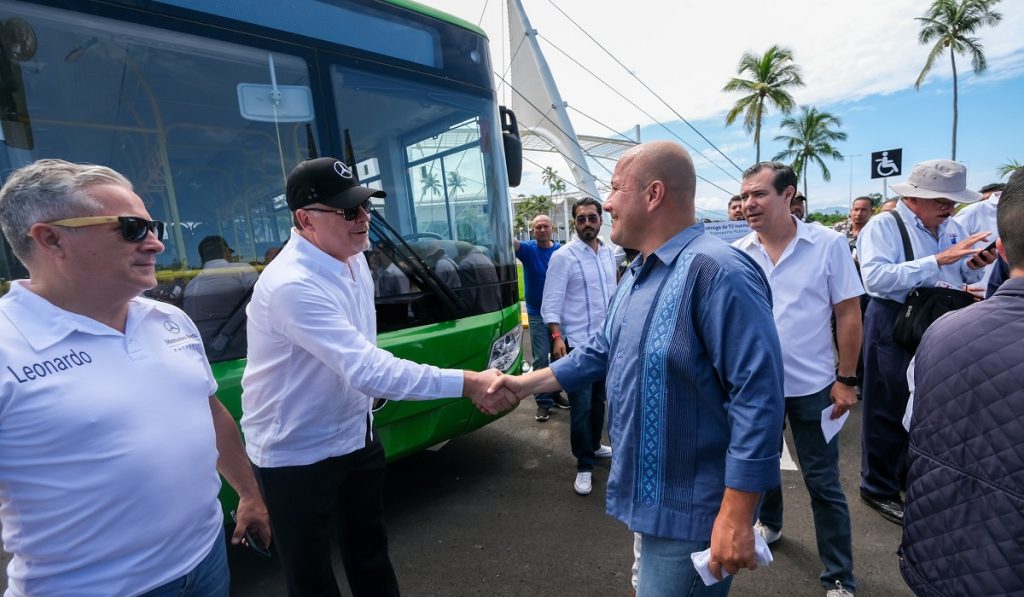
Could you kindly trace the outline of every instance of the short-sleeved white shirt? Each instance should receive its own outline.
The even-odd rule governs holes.
[[[197,330],[190,320],[175,307],[140,297],[130,302],[125,334],[86,317],[62,310],[29,290],[26,281],[16,281],[0,302],[0,511],[5,549],[14,555],[8,567],[8,597],[27,595],[67,596],[134,595],[154,588],[190,571],[208,554],[223,526],[217,497],[221,484],[216,470],[217,450],[209,398],[217,390]]]
[[[243,428],[248,456],[259,467],[301,466],[350,453],[365,446],[373,398],[406,399],[425,399],[460,396],[463,385],[463,372],[424,365],[401,359],[376,346],[376,322],[373,279],[362,252],[344,262],[330,256],[293,230],[289,241],[259,278],[247,310],[248,359],[242,380]]]
[[[804,396],[820,391],[835,379],[835,354],[831,331],[833,305],[864,293],[845,235],[819,225],[803,223],[795,218],[797,233],[775,265],[753,231],[733,244],[752,257],[765,272],[772,290],[773,312],[782,348],[785,373],[784,392],[787,397]]]

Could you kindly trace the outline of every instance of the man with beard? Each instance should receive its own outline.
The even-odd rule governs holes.
[[[743,201],[740,195],[735,195],[728,201],[727,210],[729,221],[744,221],[745,217],[743,211]]]
[[[572,210],[577,236],[551,256],[543,294],[541,314],[552,338],[552,362],[565,356],[576,346],[581,346],[604,325],[606,310],[616,285],[615,260],[612,250],[597,237],[602,221],[602,207],[594,198],[585,197],[574,204]],[[570,438],[572,452],[577,459],[577,473],[573,488],[579,495],[588,495],[592,489],[592,474],[595,458],[610,458],[611,448],[600,443],[605,417],[605,386],[602,380],[568,393],[571,409]]]

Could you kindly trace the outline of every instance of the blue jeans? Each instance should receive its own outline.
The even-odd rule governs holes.
[[[640,543],[640,552],[637,589],[637,597],[723,597],[728,595],[732,580],[731,576],[709,587],[705,585],[696,571],[690,558],[691,553],[703,551],[711,545],[709,541],[683,541],[661,538],[650,535],[642,535]]]
[[[181,577],[144,593],[141,597],[227,597],[229,593],[230,580],[226,556],[224,533],[219,533],[211,551],[193,570]]]
[[[568,393],[571,410],[570,423],[570,442],[572,453],[577,459],[577,470],[580,472],[593,471],[595,458],[594,452],[600,448],[606,408],[605,384],[603,380],[591,385],[587,385],[573,392]]]
[[[830,403],[831,384],[822,390],[809,396],[787,397],[785,401],[786,417],[793,434],[798,459],[805,485],[810,495],[819,558],[825,568],[819,578],[825,589],[833,589],[837,580],[849,591],[854,592],[856,587],[853,572],[851,521],[848,507],[841,483],[839,469],[838,436],[826,445],[821,428],[821,411]],[[780,486],[765,493],[760,513],[760,522],[773,529],[782,529],[783,515],[782,491]]]
[[[539,370],[548,367],[551,349],[551,340],[549,331],[541,316],[530,314],[528,318],[531,344],[532,364],[533,370]],[[535,395],[535,400],[538,406],[553,408],[555,393],[543,393]]]

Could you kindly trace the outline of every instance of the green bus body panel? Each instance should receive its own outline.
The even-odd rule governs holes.
[[[487,35],[481,27],[455,16],[412,0],[384,0],[389,4],[395,5],[417,13],[436,18],[463,28],[468,30],[481,36],[487,39]]]
[[[486,368],[492,343],[520,323],[520,307],[518,303],[500,311],[447,322],[381,334],[378,338],[378,345],[398,357],[443,368],[482,370]],[[467,398],[454,397],[450,399],[415,401],[390,401],[374,414],[374,428],[385,449],[388,460],[397,459],[482,427],[502,416],[489,416],[479,412]],[[241,418],[241,380],[246,360],[235,360],[211,364],[218,386],[217,396],[237,421]],[[225,514],[236,508],[238,496],[226,482],[222,482],[220,498]],[[509,372],[520,373],[524,353],[520,346],[520,353]],[[483,352],[473,347],[485,347]]]

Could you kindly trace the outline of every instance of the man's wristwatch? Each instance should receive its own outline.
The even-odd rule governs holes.
[[[840,383],[847,386],[854,387],[860,384],[860,379],[855,376],[844,376],[836,375],[836,382]]]

